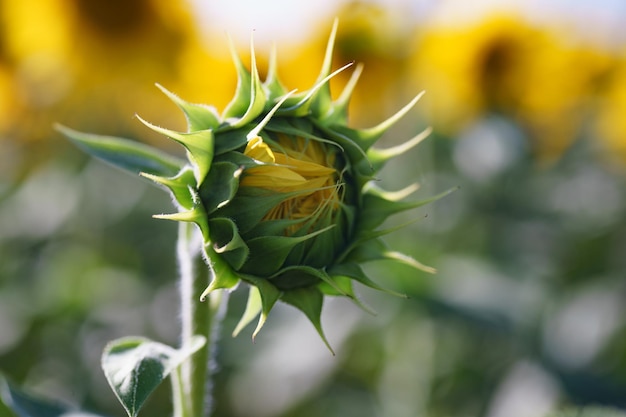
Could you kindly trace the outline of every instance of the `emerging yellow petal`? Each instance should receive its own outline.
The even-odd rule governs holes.
[[[275,158],[273,153],[267,144],[264,143],[261,137],[257,136],[248,141],[244,154],[258,161],[267,163],[271,162],[275,162]]]
[[[280,193],[297,193],[296,196],[286,199],[275,207],[265,216],[265,220],[287,219],[292,220],[305,220],[319,218],[324,210],[334,210],[338,208],[342,195],[340,191],[343,187],[338,170],[334,167],[335,159],[335,150],[329,150],[324,144],[317,141],[300,138],[292,138],[286,135],[279,135],[277,143],[271,147],[260,137],[255,137],[248,142],[244,154],[263,164],[245,170],[240,185],[244,187],[256,187]],[[297,231],[300,227],[296,226],[288,229],[289,234]]]

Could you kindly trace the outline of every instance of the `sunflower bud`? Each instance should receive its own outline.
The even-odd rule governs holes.
[[[372,260],[387,259],[432,272],[430,268],[405,255],[389,250],[379,238],[392,231],[377,229],[390,215],[421,206],[441,196],[422,201],[400,201],[417,187],[410,187],[400,192],[386,192],[372,184],[376,173],[388,160],[415,146],[429,134],[428,129],[401,146],[383,150],[372,147],[382,134],[415,105],[421,93],[391,118],[372,128],[356,130],[347,126],[347,105],[362,68],[358,65],[338,100],[331,99],[329,80],[352,64],[331,73],[331,57],[337,25],[334,24],[321,72],[312,89],[303,92],[287,91],[277,78],[275,53],[271,58],[267,80],[260,82],[252,47],[250,69],[233,53],[239,80],[234,99],[220,116],[212,107],[189,103],[161,87],[162,91],[182,110],[188,121],[188,132],[176,132],[156,126],[140,118],[145,125],[186,147],[188,162],[177,162],[156,151],[134,145],[134,151],[127,151],[125,162],[150,159],[134,169],[169,190],[178,208],[178,213],[154,216],[159,218],[196,223],[202,233],[206,258],[213,271],[213,279],[201,298],[218,289],[232,289],[242,281],[249,284],[249,298],[246,310],[234,334],[260,315],[254,335],[258,333],[273,306],[279,299],[296,307],[305,313],[326,343],[320,321],[324,295],[344,295],[359,303],[353,291],[354,281],[373,288],[382,289],[365,275],[360,264]],[[63,132],[89,151],[120,165],[111,155],[110,147],[98,145],[108,140],[62,128]]]

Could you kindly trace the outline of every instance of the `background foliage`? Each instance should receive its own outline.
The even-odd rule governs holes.
[[[379,281],[410,296],[408,301],[362,289],[362,298],[379,314],[370,317],[345,300],[326,303],[323,322],[337,355],[332,358],[308,322],[285,305],[277,309],[254,345],[245,334],[233,340],[225,330],[218,355],[215,416],[444,416],[533,417],[570,405],[600,405],[626,409],[626,169],[626,42],[619,22],[626,14],[621,2],[556,2],[530,13],[516,2],[476,3],[470,13],[462,1],[381,3],[355,2],[330,6],[299,33],[271,33],[278,44],[282,79],[288,87],[308,88],[317,75],[332,17],[340,16],[336,65],[353,60],[366,64],[351,110],[355,126],[375,125],[424,88],[427,92],[418,109],[383,139],[391,146],[431,125],[435,128],[431,139],[382,173],[386,182],[399,188],[418,180],[422,197],[458,185],[460,191],[422,210],[424,219],[393,236],[395,246],[439,270],[434,277],[384,263],[367,265]],[[0,369],[6,377],[34,392],[110,416],[124,416],[99,367],[100,353],[108,340],[135,333],[175,345],[178,337],[174,224],[152,219],[151,214],[170,211],[169,199],[159,190],[87,158],[51,129],[59,121],[76,129],[136,138],[168,148],[132,117],[136,112],[169,128],[184,128],[178,112],[154,86],[156,81],[190,101],[210,103],[221,109],[233,95],[236,80],[222,32],[206,18],[216,11],[201,9],[194,21],[190,4],[177,1],[0,0]],[[248,15],[264,16],[259,10],[242,9],[240,26],[231,21],[233,36],[241,52],[253,27],[263,50],[269,27],[295,27],[287,13],[246,26]],[[234,291],[223,328],[232,329],[243,307],[243,296]],[[167,415],[169,392],[149,399],[144,415]]]

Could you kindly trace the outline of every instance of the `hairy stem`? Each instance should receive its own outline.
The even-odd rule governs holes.
[[[208,285],[211,277],[210,270],[205,263],[202,254],[202,239],[198,230],[194,224],[180,222],[179,227],[179,236],[177,248],[177,253],[180,271],[181,323],[181,343],[183,347],[189,344],[194,335],[201,335],[206,337],[207,343],[184,363],[173,376],[174,412],[174,417],[207,417],[210,413],[212,396],[211,391],[211,368],[210,364],[214,341],[213,339],[217,307],[215,298],[208,298],[205,302],[200,302],[200,295]]]

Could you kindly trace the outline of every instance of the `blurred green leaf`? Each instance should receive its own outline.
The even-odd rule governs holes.
[[[172,371],[191,355],[199,349],[206,343],[206,338],[197,335],[192,344],[184,349],[177,350],[169,346],[140,337],[127,337],[110,342],[105,348],[102,357],[102,367],[109,383],[116,395],[130,417],[135,417],[149,396]]]
[[[56,125],[56,129],[67,137],[82,150],[89,154],[126,171],[136,174],[143,173],[154,175],[169,177],[176,175],[184,165],[183,161],[157,149],[144,144],[127,139],[85,133],[74,130],[61,125]]]
[[[74,410],[70,407],[59,402],[37,398],[21,390],[10,383],[0,376],[0,398],[3,403],[19,417],[101,417],[95,414]]]

